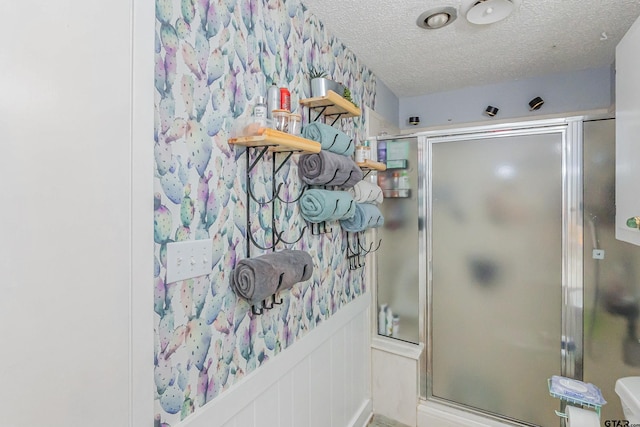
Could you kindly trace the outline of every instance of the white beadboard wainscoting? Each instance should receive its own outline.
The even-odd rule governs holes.
[[[364,427],[372,413],[370,382],[370,293],[365,293],[347,305],[300,340],[255,371],[181,423],[177,427]]]

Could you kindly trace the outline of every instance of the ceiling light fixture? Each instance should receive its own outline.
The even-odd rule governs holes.
[[[468,21],[474,24],[483,25],[495,23],[508,17],[514,11],[514,2],[511,0],[480,0],[475,2],[467,12],[466,17]]]
[[[439,8],[431,9],[421,14],[417,20],[417,25],[422,28],[429,29],[437,29],[445,27],[454,21],[457,17],[456,9],[452,7],[441,7]]]
[[[485,109],[484,114],[490,117],[493,117],[498,113],[499,109],[499,108],[490,105]]]
[[[530,111],[534,111],[540,109],[544,103],[544,100],[540,97],[534,97],[529,103]]]

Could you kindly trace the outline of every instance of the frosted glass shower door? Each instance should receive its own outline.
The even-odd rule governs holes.
[[[431,207],[431,292],[432,356],[431,363],[432,397],[515,420],[542,426],[559,426],[559,420],[553,411],[559,408],[558,401],[549,396],[546,380],[561,371],[563,206],[563,132],[494,137],[484,136],[436,140],[431,143],[430,203]]]

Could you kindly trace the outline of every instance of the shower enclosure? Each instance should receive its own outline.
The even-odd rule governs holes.
[[[566,126],[548,126],[535,129],[522,129],[429,138],[428,231],[430,267],[431,358],[431,398],[455,403],[517,421],[538,425],[555,425],[558,419],[553,410],[559,409],[558,401],[549,396],[545,380],[572,369],[572,354],[580,343],[576,343],[580,330],[563,331],[563,309],[568,316],[570,307],[563,300],[563,289],[571,286],[563,261],[563,252],[571,246],[570,235],[576,228],[574,213],[579,202],[573,183],[566,180],[572,175],[563,173],[572,167],[575,151]],[[568,350],[563,371],[562,345]]]
[[[598,384],[609,404],[603,407],[602,419],[622,419],[622,411],[612,387],[617,377],[639,374],[640,352],[636,329],[640,293],[635,270],[640,263],[640,249],[615,240],[613,233],[614,134],[612,120],[584,123],[580,118],[466,129],[448,133],[435,132],[393,141],[409,141],[416,149],[409,154],[418,167],[415,176],[420,192],[406,207],[418,211],[407,225],[414,231],[380,230],[391,256],[387,261],[378,255],[378,300],[405,301],[403,318],[418,320],[419,339],[427,348],[422,379],[424,400],[517,425],[560,426],[555,410],[563,410],[559,401],[548,394],[547,379],[558,374]],[[415,275],[414,286],[393,279]],[[391,247],[387,246],[395,233],[403,238]],[[413,342],[415,336],[399,334],[394,337]]]
[[[383,189],[384,201],[379,207],[385,219],[384,225],[378,232],[378,236],[384,243],[377,252],[377,297],[379,314],[378,331],[381,335],[413,343],[420,342],[419,326],[420,322],[419,285],[419,266],[421,262],[421,255],[419,251],[418,231],[422,230],[422,223],[419,219],[418,198],[423,191],[418,175],[419,166],[422,160],[422,150],[418,150],[418,138],[397,138],[386,140],[379,140],[376,145],[383,149],[387,168],[385,172],[378,173],[377,178],[378,185]]]

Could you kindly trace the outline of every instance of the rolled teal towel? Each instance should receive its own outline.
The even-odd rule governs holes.
[[[321,123],[314,122],[307,125],[303,128],[302,133],[303,137],[320,143],[322,149],[338,154],[348,156],[352,156],[355,150],[355,146],[349,136],[338,129],[328,125]]]
[[[356,203],[354,216],[350,218],[341,220],[340,224],[343,229],[350,232],[356,232],[363,231],[369,228],[376,228],[382,226],[384,223],[384,218],[378,207],[372,204],[366,203]]]
[[[316,189],[309,189],[304,192],[299,202],[302,217],[308,222],[317,223],[328,221],[344,219],[352,217],[355,213],[356,205],[351,194],[345,191],[335,191]]]

